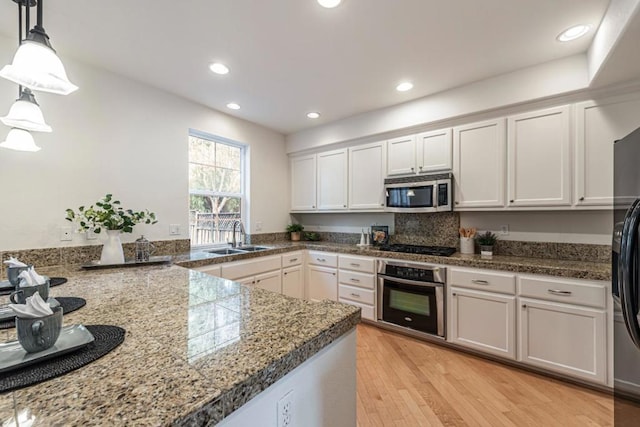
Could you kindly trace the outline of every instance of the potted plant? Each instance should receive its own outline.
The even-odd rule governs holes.
[[[300,241],[301,239],[301,232],[304,230],[304,226],[301,224],[289,224],[286,229],[286,231],[290,233],[291,239],[291,241]]]
[[[489,256],[489,257],[493,255],[493,249],[495,244],[497,240],[497,235],[496,235],[490,231],[486,231],[485,233],[479,234],[477,235],[476,240],[479,244],[482,256]]]
[[[137,212],[130,209],[122,209],[120,200],[113,200],[112,194],[108,194],[102,199],[87,208],[80,206],[77,211],[67,209],[65,219],[78,225],[78,232],[85,232],[90,230],[99,235],[104,228],[109,239],[103,245],[100,261],[101,264],[124,264],[124,255],[120,238],[120,233],[131,233],[135,225],[140,223],[151,224],[157,223],[155,213],[146,210]]]

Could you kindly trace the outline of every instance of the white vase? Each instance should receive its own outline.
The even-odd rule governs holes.
[[[104,265],[109,264],[124,264],[124,254],[120,237],[120,230],[106,230],[107,235],[107,239],[104,243],[103,246],[100,260],[100,264]]]

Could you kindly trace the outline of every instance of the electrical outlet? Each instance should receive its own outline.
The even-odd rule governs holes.
[[[293,389],[285,395],[277,402],[277,427],[291,427],[293,418],[292,417],[292,405]]]
[[[509,233],[509,226],[506,224],[500,226],[500,234],[503,235],[508,235]]]
[[[60,227],[60,241],[72,241],[72,227],[68,227],[64,226],[66,227]]]
[[[169,229],[170,235],[179,235],[180,233],[180,225],[178,224],[170,224],[170,231]]]
[[[255,230],[258,231],[262,231],[263,223],[262,221],[256,221],[255,226]]]

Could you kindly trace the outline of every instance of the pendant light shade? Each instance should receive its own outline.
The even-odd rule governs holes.
[[[6,138],[6,140],[0,143],[0,147],[14,150],[18,151],[22,151],[35,152],[40,150],[41,148],[36,145],[31,133],[25,130],[17,128],[12,128]]]
[[[68,80],[63,64],[48,42],[48,37],[45,32],[36,26],[29,34],[26,40],[22,42],[15,55],[11,64],[4,66],[0,72],[0,76],[30,89],[64,95],[74,92],[79,88]]]
[[[12,106],[7,116],[0,118],[0,119],[6,126],[24,129],[25,130],[39,132],[51,132],[52,128],[45,123],[43,115],[37,103],[33,94],[30,90],[26,88],[22,90],[20,97]]]

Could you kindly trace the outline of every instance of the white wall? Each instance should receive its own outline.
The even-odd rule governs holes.
[[[613,217],[611,211],[556,211],[537,212],[460,212],[460,227],[475,227],[479,230],[490,230],[499,233],[502,225],[507,225],[509,230],[508,235],[498,234],[501,240],[547,242],[578,243],[600,244],[607,245],[611,244],[611,234],[613,227]]]
[[[282,232],[288,221],[289,193],[275,189],[288,188],[288,163],[283,135],[255,124],[232,117],[151,87],[62,56],[70,79],[81,88],[67,97],[36,93],[46,120],[55,130],[50,134],[35,134],[37,144],[43,148],[39,153],[27,153],[0,149],[0,182],[3,186],[0,208],[0,250],[69,246],[101,242],[84,240],[84,235],[74,235],[74,242],[60,242],[59,228],[70,224],[64,220],[65,209],[91,204],[110,191],[120,199],[125,207],[137,210],[148,208],[158,215],[159,223],[152,226],[139,225],[123,241],[133,241],[142,233],[152,240],[188,238],[188,133],[190,128],[249,144],[249,174],[250,204],[248,218],[253,232],[255,221],[262,221],[262,232]],[[17,94],[17,86],[0,78],[0,114],[5,116]],[[15,50],[14,41],[0,36],[0,64],[9,63]],[[169,224],[180,224],[181,235],[169,236]],[[9,129],[0,124],[0,140],[4,140]]]

